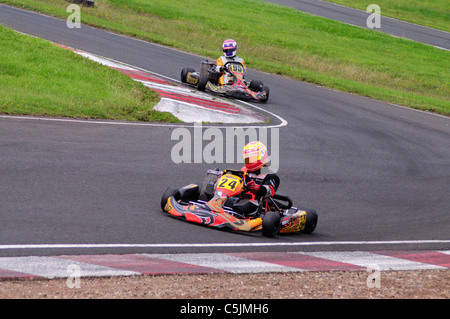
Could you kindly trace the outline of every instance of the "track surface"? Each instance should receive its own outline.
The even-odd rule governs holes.
[[[280,236],[272,241],[257,234],[233,234],[186,223],[160,213],[159,202],[162,191],[168,186],[180,186],[202,179],[207,168],[216,167],[226,168],[227,164],[175,164],[171,159],[171,151],[176,142],[170,139],[174,127],[86,121],[54,121],[0,117],[0,191],[1,205],[0,241],[2,245],[55,244],[152,244],[145,247],[136,246],[43,248],[17,246],[0,249],[0,256],[118,253],[218,252],[325,250],[421,249],[448,250],[450,235],[450,201],[448,195],[450,188],[450,120],[444,117],[412,110],[365,98],[258,72],[252,71],[248,77],[262,79],[271,89],[271,98],[264,108],[288,120],[288,125],[280,128],[280,168],[278,172],[282,179],[280,192],[289,194],[296,203],[316,208],[319,214],[319,226],[313,235]],[[0,23],[26,33],[134,65],[177,80],[182,67],[200,65],[200,57],[85,26],[80,29],[68,29],[64,21],[0,5]],[[208,247],[208,243],[232,243],[238,246]],[[277,243],[281,246],[244,246],[248,244]],[[200,243],[204,246],[164,245],[168,244]],[[384,241],[365,245],[363,241]],[[233,169],[240,166],[231,162]],[[282,246],[284,243],[301,245]]]
[[[360,27],[367,28],[367,19],[370,14],[364,11],[346,7],[332,3],[318,0],[265,0],[268,2],[276,3],[294,8],[300,11],[346,23]],[[374,30],[384,32],[393,35],[432,45],[443,49],[450,50],[450,33],[391,18],[382,16],[380,20],[380,28],[374,28]],[[381,15],[383,15],[383,8],[381,7]]]

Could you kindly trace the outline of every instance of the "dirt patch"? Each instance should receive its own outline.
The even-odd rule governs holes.
[[[5,299],[74,299],[214,299],[343,299],[366,299],[370,298],[381,299],[450,299],[450,270],[427,270],[425,271],[392,271],[379,273],[379,277],[365,271],[302,272],[288,273],[241,274],[170,275],[158,276],[145,275],[126,277],[109,277],[81,278],[79,282],[79,288],[69,288],[67,279],[37,280],[6,280],[0,281],[0,298]],[[70,282],[73,286],[78,282]]]

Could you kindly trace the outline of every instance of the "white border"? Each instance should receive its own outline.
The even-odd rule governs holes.
[[[412,244],[416,245],[423,244],[450,244],[450,240],[395,240],[391,241],[329,241],[307,242],[284,242],[254,243],[174,243],[158,244],[154,243],[142,244],[127,244],[123,243],[107,244],[22,244],[0,245],[0,250],[23,249],[81,249],[104,248],[218,248],[223,247],[227,248],[238,247],[263,247],[314,246],[328,246],[351,245],[403,245]]]

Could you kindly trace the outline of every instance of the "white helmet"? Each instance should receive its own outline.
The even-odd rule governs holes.
[[[236,56],[238,47],[236,42],[232,39],[228,39],[223,42],[223,46],[222,47],[225,57],[230,58],[232,58]]]

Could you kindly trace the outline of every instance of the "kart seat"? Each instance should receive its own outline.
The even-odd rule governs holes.
[[[253,201],[246,199],[242,199],[237,202],[232,206],[233,210],[239,214],[244,215],[251,215],[257,211],[259,207],[259,205]]]

